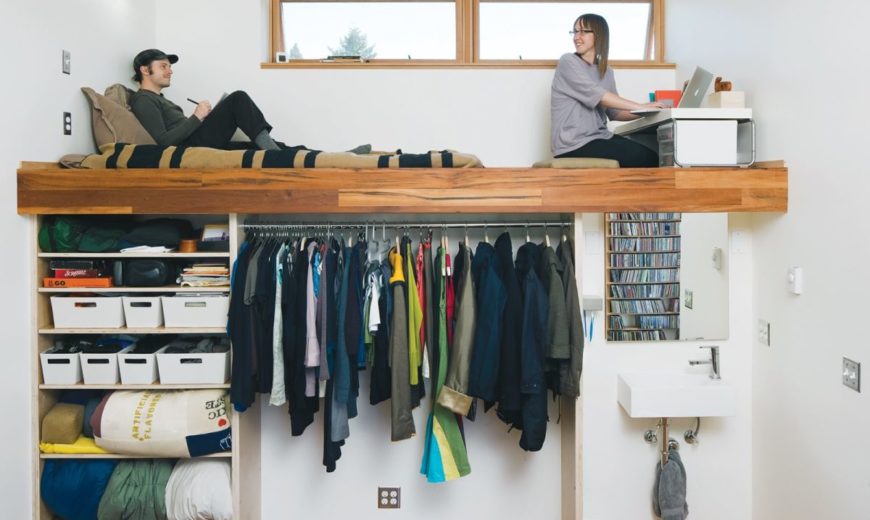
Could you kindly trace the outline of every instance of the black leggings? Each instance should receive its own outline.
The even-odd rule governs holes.
[[[202,123],[182,144],[188,146],[200,146],[223,149],[230,149],[230,141],[237,128],[241,129],[252,141],[263,130],[269,131],[273,128],[265,120],[261,111],[246,93],[242,91],[235,91],[219,102],[205,118]]]
[[[579,148],[555,157],[558,158],[574,157],[579,158],[600,158],[617,160],[622,168],[650,168],[659,166],[657,153],[643,145],[618,135],[614,135],[609,139],[596,139]]]

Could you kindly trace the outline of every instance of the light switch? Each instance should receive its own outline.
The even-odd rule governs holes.
[[[798,295],[802,294],[803,288],[803,272],[801,267],[794,266],[789,268],[788,272],[788,276],[789,290],[794,294]]]

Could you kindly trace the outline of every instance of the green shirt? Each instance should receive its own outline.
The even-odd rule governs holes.
[[[140,89],[130,97],[130,104],[132,111],[143,126],[159,145],[165,146],[172,145],[179,145],[184,141],[197,129],[201,123],[200,119],[193,115],[186,117],[181,107],[166,99],[163,95],[147,90]]]

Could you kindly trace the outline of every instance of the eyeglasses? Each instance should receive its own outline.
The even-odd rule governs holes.
[[[573,29],[569,31],[570,35],[574,36],[578,34],[594,34],[594,31],[589,29],[583,29],[575,30]]]

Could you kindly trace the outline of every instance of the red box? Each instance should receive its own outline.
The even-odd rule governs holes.
[[[667,100],[671,100],[673,102],[672,107],[677,107],[679,103],[681,97],[682,91],[678,90],[655,90],[654,93],[656,102],[662,102]]]

